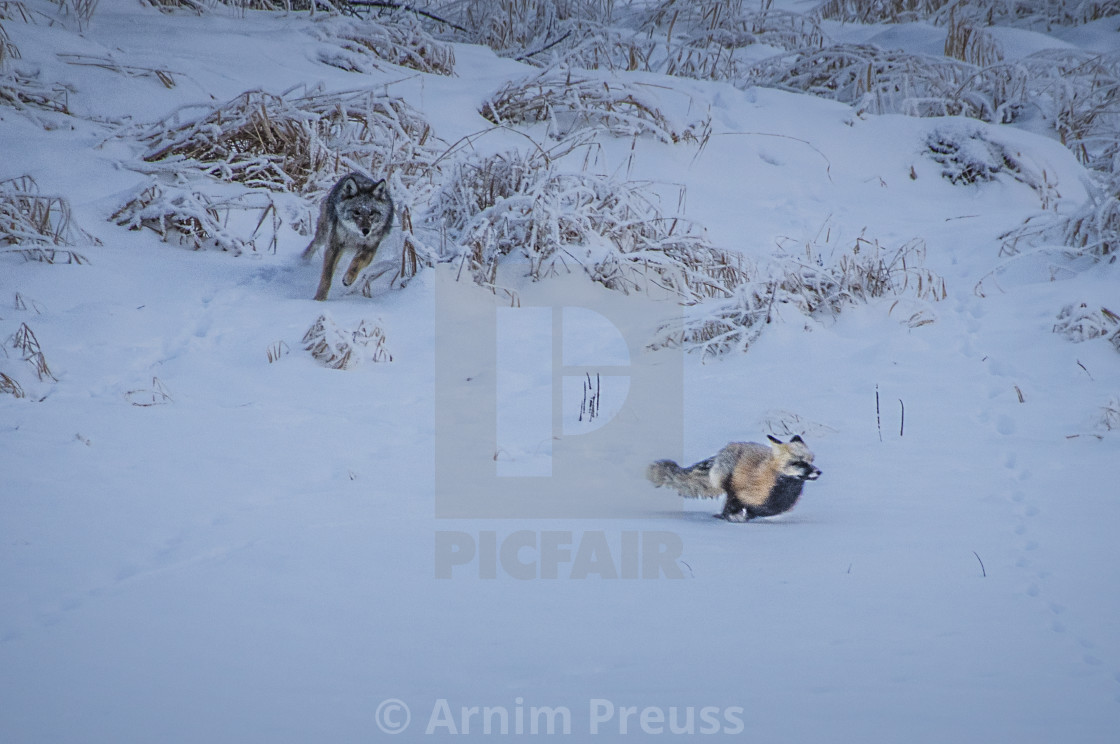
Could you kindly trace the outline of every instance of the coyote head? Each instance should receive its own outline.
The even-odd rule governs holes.
[[[805,480],[815,480],[820,477],[822,471],[813,465],[814,456],[799,435],[795,435],[787,443],[783,443],[778,439],[772,436],[767,436],[771,442],[772,457],[777,463],[780,475]]]
[[[338,184],[336,209],[339,219],[350,229],[362,237],[377,239],[387,232],[393,211],[393,205],[389,198],[387,185],[384,180],[374,181],[358,173],[351,173]]]

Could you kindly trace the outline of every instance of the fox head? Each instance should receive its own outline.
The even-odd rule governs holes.
[[[813,465],[814,456],[799,435],[793,436],[787,444],[772,436],[767,435],[771,443],[772,457],[777,462],[780,475],[805,480],[815,480],[820,477],[822,471]]]

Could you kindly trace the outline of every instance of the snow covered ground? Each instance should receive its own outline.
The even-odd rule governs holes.
[[[193,251],[109,220],[155,172],[136,133],[184,106],[217,105],[252,89],[370,90],[402,98],[428,120],[448,165],[471,154],[556,147],[544,123],[494,129],[478,109],[502,85],[537,71],[478,45],[454,44],[455,76],[421,73],[368,59],[364,73],[325,64],[344,18],[296,13],[162,13],[129,0],[103,0],[83,29],[45,0],[0,9],[2,28],[20,55],[3,60],[8,72],[65,95],[68,113],[0,104],[0,180],[32,175],[41,194],[66,198],[80,233],[52,265],[0,245],[0,368],[25,394],[0,397],[0,742],[357,742],[383,738],[407,721],[401,740],[559,732],[578,740],[624,740],[712,733],[770,742],[1113,742],[1120,725],[1120,494],[1120,353],[1104,336],[1077,343],[1054,329],[1064,306],[1120,311],[1120,264],[1068,256],[1053,243],[1002,256],[1000,236],[1046,208],[1067,215],[1087,200],[1086,170],[1042,125],[990,125],[972,119],[858,115],[850,105],[791,92],[645,73],[596,73],[636,81],[674,123],[712,117],[704,143],[594,134],[593,144],[563,158],[594,173],[648,185],[665,213],[694,219],[715,246],[762,265],[771,260],[825,264],[855,245],[889,254],[918,238],[922,271],[945,281],[943,300],[907,290],[812,317],[783,302],[751,348],[718,356],[648,349],[661,323],[683,312],[672,298],[623,295],[587,281],[577,261],[536,283],[507,266],[498,296],[466,280],[459,259],[423,269],[402,287],[382,280],[367,297],[336,284],[328,303],[312,302],[320,266],[301,262],[313,197],[279,193],[275,248]],[[738,526],[710,518],[720,502],[687,502],[649,486],[640,465],[655,456],[695,462],[731,440],[756,440],[801,432],[823,471],[791,513]],[[576,319],[562,331],[567,380],[552,407],[557,437],[542,451],[529,439],[540,418],[501,399],[553,388],[538,335],[508,344],[533,307]],[[380,327],[393,360],[329,369],[305,350],[304,335],[324,313],[336,328]],[[950,183],[927,146],[938,137],[977,147],[995,141],[1023,167],[976,183]],[[1117,17],[1053,32],[1002,29],[998,35],[1010,60],[1052,46],[1104,52],[1120,43]],[[946,29],[927,23],[868,26],[825,22],[831,38],[936,54]],[[618,417],[623,434],[593,440],[571,420],[588,395],[571,369],[603,365],[602,417]],[[500,467],[543,452],[551,474],[517,480],[524,504],[489,492]],[[26,326],[52,374],[40,377],[16,341]],[[611,325],[578,324],[580,307],[604,314],[624,300]],[[229,232],[248,237],[258,217],[233,213]],[[615,472],[572,472],[571,451]],[[648,406],[640,385],[656,372],[667,380]],[[495,405],[512,447],[494,447]],[[416,186],[415,224],[433,193]],[[400,229],[384,250],[401,251]],[[479,511],[457,506],[480,495]]]

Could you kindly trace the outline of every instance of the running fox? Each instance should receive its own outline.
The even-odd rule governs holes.
[[[344,275],[343,285],[350,286],[362,270],[368,266],[385,236],[389,233],[394,210],[385,180],[375,181],[357,172],[345,176],[337,182],[323,200],[315,236],[301,256],[308,261],[320,247],[325,248],[322,274],[314,299],[321,301],[327,299],[338,260],[344,251],[353,250],[357,252]]]
[[[722,513],[714,516],[734,522],[745,522],[753,518],[771,516],[785,512],[792,508],[799,498],[805,481],[818,479],[822,471],[813,465],[814,455],[797,434],[786,444],[771,435],[769,446],[752,442],[731,442],[714,456],[683,469],[673,460],[662,460],[652,463],[647,470],[647,478],[657,486],[668,485],[677,489],[683,496],[691,498],[715,498],[725,493],[726,499]]]

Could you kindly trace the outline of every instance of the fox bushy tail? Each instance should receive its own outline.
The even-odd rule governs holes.
[[[673,460],[659,460],[649,465],[647,469],[647,478],[657,487],[666,485],[675,489],[683,496],[690,498],[712,498],[722,493],[719,489],[713,487],[710,482],[709,475],[714,458],[710,458],[684,469]]]

